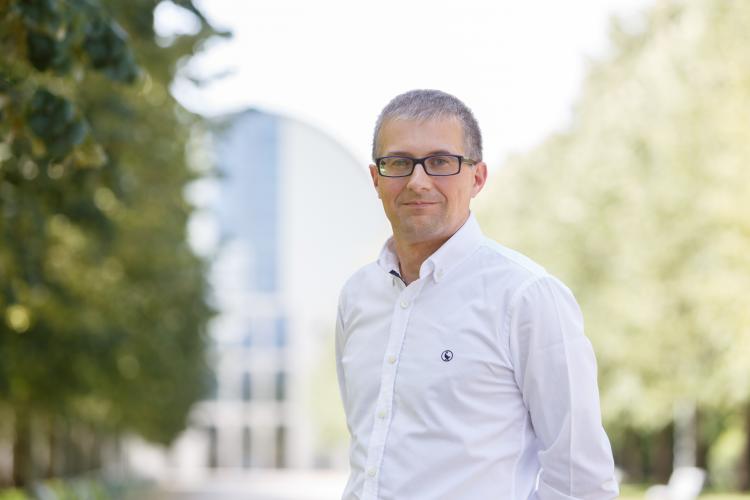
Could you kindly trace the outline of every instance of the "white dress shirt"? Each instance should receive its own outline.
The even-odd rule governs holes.
[[[569,289],[531,260],[484,237],[472,215],[458,232],[421,265],[419,278],[407,286],[396,274],[400,266],[389,239],[377,261],[357,271],[344,286],[339,301],[336,342],[338,379],[350,434],[350,476],[343,495],[344,500],[490,500],[613,499],[618,493],[610,444],[601,423],[596,363],[591,344],[584,334],[581,312]]]

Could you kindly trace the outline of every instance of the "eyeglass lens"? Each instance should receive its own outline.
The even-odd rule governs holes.
[[[432,175],[453,175],[459,172],[460,166],[460,161],[459,157],[450,155],[436,155],[425,158],[422,163],[427,174]],[[381,175],[390,176],[407,176],[411,174],[415,164],[415,160],[407,157],[388,157],[380,159],[378,165]]]

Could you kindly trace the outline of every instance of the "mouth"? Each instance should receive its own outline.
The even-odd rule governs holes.
[[[438,204],[436,203],[438,202],[417,201],[411,201],[413,202],[409,202],[403,203],[403,205],[411,207],[426,207],[434,205]]]

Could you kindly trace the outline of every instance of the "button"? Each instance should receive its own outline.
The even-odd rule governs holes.
[[[374,477],[376,473],[376,470],[374,468],[370,468],[367,473],[369,477]]]
[[[405,300],[402,300],[400,304],[401,307],[405,309],[409,307],[409,301]]]
[[[443,274],[443,271],[442,270],[438,270],[436,273],[437,278],[442,278]]]
[[[380,410],[378,413],[378,418],[383,419],[386,417],[387,413],[385,410]]]
[[[389,354],[388,359],[389,364],[394,364],[396,360],[396,356],[394,355],[390,355]]]

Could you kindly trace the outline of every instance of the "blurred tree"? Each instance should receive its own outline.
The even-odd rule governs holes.
[[[47,471],[81,472],[72,466],[54,463],[58,447],[70,444],[70,434],[84,431],[95,437],[133,430],[156,442],[169,442],[184,426],[189,407],[201,396],[206,381],[205,326],[211,312],[205,303],[204,264],[193,255],[186,242],[186,221],[191,209],[183,197],[183,188],[196,174],[187,168],[186,145],[190,131],[199,121],[172,98],[168,89],[180,65],[208,39],[218,34],[189,0],[173,2],[195,15],[200,27],[197,32],[163,39],[155,35],[153,15],[159,0],[0,0],[0,219],[0,414],[3,422],[14,422],[14,479],[24,485],[35,471],[29,452],[35,429],[45,429],[48,445]],[[96,465],[96,456],[80,461],[85,466]]]
[[[591,67],[570,127],[528,153],[512,158],[498,175],[481,214],[493,236],[537,258],[569,283],[583,306],[588,331],[598,355],[604,417],[617,448],[624,445],[633,429],[646,436],[670,425],[676,405],[696,403],[700,415],[747,410],[750,399],[750,327],[750,189],[745,168],[750,162],[748,127],[750,120],[750,3],[703,0],[658,2],[638,23],[615,23],[612,31],[613,55]]]

